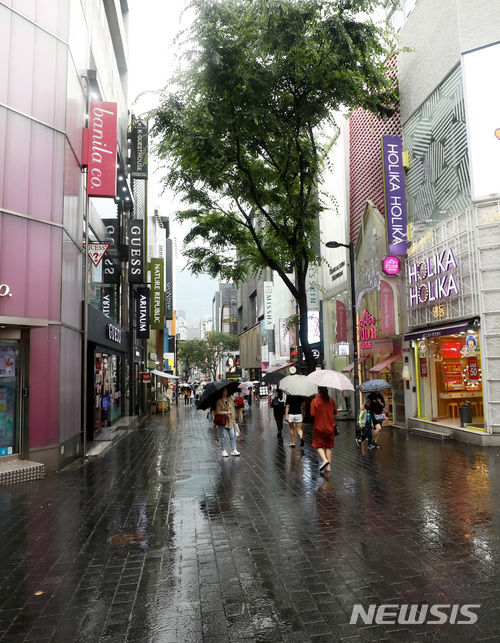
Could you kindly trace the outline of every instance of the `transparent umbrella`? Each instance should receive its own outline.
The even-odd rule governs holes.
[[[378,392],[392,387],[393,386],[383,379],[375,379],[373,380],[368,380],[364,382],[359,386],[359,390],[364,393],[374,392]]]
[[[317,385],[310,380],[304,375],[295,374],[284,377],[279,384],[279,388],[288,394],[291,395],[303,397],[309,397],[317,394]]]
[[[325,369],[321,370],[317,370],[307,375],[307,379],[316,384],[317,386],[333,388],[341,391],[346,390],[354,391],[354,387],[350,380],[344,375],[336,371]]]

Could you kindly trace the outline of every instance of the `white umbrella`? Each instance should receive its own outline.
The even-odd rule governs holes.
[[[254,386],[255,385],[251,382],[243,382],[239,384],[238,388],[241,389],[250,388]]]
[[[354,391],[354,387],[350,380],[344,375],[336,371],[325,369],[317,370],[311,373],[306,376],[308,380],[318,386],[332,388],[343,391],[348,390]]]
[[[293,375],[289,375],[280,380],[279,388],[288,394],[291,395],[303,397],[309,397],[317,394],[317,385],[310,381],[306,376],[297,374]]]

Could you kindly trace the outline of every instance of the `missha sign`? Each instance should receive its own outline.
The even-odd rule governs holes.
[[[397,136],[382,136],[383,169],[386,224],[388,247],[388,255],[407,256],[407,231],[404,177],[403,159],[401,138]]]
[[[453,297],[460,294],[459,284],[454,270],[458,268],[457,260],[453,250],[450,248],[417,262],[407,264],[407,284],[409,288],[409,303],[411,307]]]
[[[116,193],[116,165],[117,143],[117,103],[97,101],[91,101],[89,112],[89,126],[84,142],[84,161],[87,165],[87,194],[92,197],[114,197]]]

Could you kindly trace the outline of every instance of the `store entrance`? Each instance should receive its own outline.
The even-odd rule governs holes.
[[[12,456],[20,453],[21,413],[21,358],[20,341],[0,338],[0,456]]]
[[[96,347],[94,351],[94,357],[89,374],[89,398],[88,429],[87,436],[89,441],[94,440],[101,431],[109,426],[122,415],[121,372],[121,366],[122,358],[115,354]]]
[[[416,347],[417,375],[419,386],[419,417],[450,426],[466,426],[473,429],[484,430],[484,414],[480,347],[478,333],[460,334],[435,337],[419,340]]]

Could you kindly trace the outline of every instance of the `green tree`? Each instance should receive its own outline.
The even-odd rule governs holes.
[[[189,378],[193,369],[198,368],[203,372],[207,371],[206,362],[207,343],[205,341],[198,339],[193,339],[191,340],[183,340],[179,342],[178,351],[178,357],[181,364],[184,377]]]
[[[212,376],[212,379],[215,380],[217,376],[217,371],[223,357],[227,354],[239,349],[239,338],[236,336],[214,331],[210,331],[207,335],[206,364]]]
[[[381,118],[391,114],[398,95],[383,66],[390,50],[384,24],[378,25],[366,17],[366,13],[386,6],[388,0],[191,0],[196,16],[185,42],[190,45],[184,68],[160,94],[160,106],[151,114],[156,153],[166,163],[165,187],[182,194],[187,207],[176,216],[192,226],[184,241],[184,253],[194,274],[204,272],[229,281],[242,282],[268,267],[277,272],[297,302],[300,313],[299,334],[309,371],[315,367],[307,336],[307,268],[320,264],[318,219],[321,213],[320,181],[329,142],[326,133],[335,123],[335,112],[363,107]],[[296,276],[288,274],[292,265]]]

